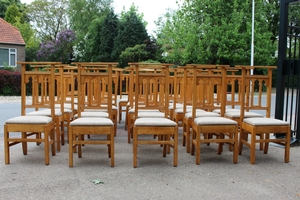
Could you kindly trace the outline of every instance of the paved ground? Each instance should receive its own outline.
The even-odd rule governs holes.
[[[138,168],[132,168],[133,157],[132,145],[128,143],[123,121],[118,127],[117,136],[115,140],[115,166],[111,169],[106,146],[85,146],[83,150],[83,158],[74,157],[74,168],[68,168],[68,145],[63,146],[61,151],[57,155],[50,158],[50,165],[44,165],[43,146],[29,145],[28,155],[24,156],[20,145],[11,148],[11,164],[5,166],[3,151],[3,124],[6,119],[20,114],[20,107],[18,102],[7,103],[0,100],[0,175],[1,179],[0,186],[0,199],[126,199],[300,199],[300,147],[291,147],[291,163],[283,163],[283,149],[271,146],[267,155],[257,150],[256,165],[249,164],[249,151],[245,146],[243,154],[239,156],[238,164],[232,164],[232,154],[225,148],[222,155],[216,155],[216,145],[202,146],[201,165],[195,165],[195,157],[186,153],[185,148],[181,145],[182,129],[179,130],[180,138],[178,167],[172,167],[172,154],[162,157],[162,149],[157,146],[140,146],[138,154]],[[94,184],[92,180],[101,180],[104,184]]]

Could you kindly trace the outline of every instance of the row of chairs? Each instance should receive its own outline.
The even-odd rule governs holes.
[[[171,68],[171,64],[157,64],[131,63],[125,70],[117,69],[117,63],[75,63],[71,66],[53,62],[37,63],[22,62],[22,106],[21,116],[7,120],[4,126],[5,158],[5,163],[10,164],[9,147],[22,142],[23,154],[27,155],[27,142],[45,143],[45,164],[49,164],[49,148],[52,147],[52,155],[56,154],[55,143],[59,152],[60,144],[64,145],[64,133],[67,128],[69,147],[69,166],[73,167],[73,153],[77,151],[80,158],[82,154],[82,146],[88,144],[104,144],[108,146],[108,154],[113,168],[114,164],[114,139],[116,135],[117,119],[122,120],[122,113],[126,112],[126,127],[128,131],[128,143],[133,139],[133,166],[137,168],[137,149],[140,144],[151,144],[163,146],[163,156],[167,155],[173,147],[173,166],[178,165],[178,127],[183,125],[183,143],[186,147],[186,151],[194,154],[196,148],[196,164],[200,164],[200,144],[216,142],[219,146],[217,153],[221,154],[224,144],[228,144],[233,152],[233,163],[237,162],[238,147],[241,155],[243,143],[251,148],[250,162],[255,164],[255,143],[260,143],[266,154],[269,142],[275,142],[285,146],[285,162],[289,162],[289,146],[290,130],[288,123],[270,118],[270,106],[272,67],[268,67],[268,75],[254,76],[248,72],[254,68],[244,67],[231,68],[227,66],[205,65],[188,65],[183,67]],[[266,117],[256,115],[248,111],[252,109],[266,109]],[[287,134],[285,138],[276,139],[270,138],[270,134],[277,131]],[[86,139],[85,136],[96,135],[106,135],[106,139]],[[266,105],[262,107],[263,91],[267,86]],[[21,132],[21,138],[11,138],[9,132]],[[25,97],[28,93],[32,94],[32,102],[28,104]],[[254,104],[254,95],[259,97],[258,104]],[[26,112],[26,108],[34,108],[34,112]],[[252,135],[249,144],[248,140],[248,132]],[[117,101],[117,94],[122,99]],[[153,137],[145,137],[145,135],[153,135]],[[257,87],[259,92],[254,92]],[[239,110],[234,108],[239,105]],[[260,139],[255,139],[258,134]],[[230,85],[231,93],[228,93]],[[128,97],[123,99],[122,95]]]

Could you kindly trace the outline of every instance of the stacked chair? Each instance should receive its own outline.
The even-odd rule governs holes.
[[[55,112],[54,103],[55,105],[55,65],[60,63],[51,62],[53,63],[47,62],[34,63],[26,62],[18,62],[22,67],[22,76],[21,85],[22,89],[21,100],[21,116],[6,120],[4,127],[4,141],[5,161],[6,165],[10,163],[10,147],[20,143],[22,144],[23,154],[27,156],[27,142],[34,142],[38,144],[44,143],[45,165],[50,164],[49,151],[50,147],[53,156],[56,155],[55,140],[55,131],[60,131],[60,128],[55,128],[58,116]],[[43,113],[31,115],[27,115],[26,110],[27,108],[37,109],[45,108],[47,109],[46,113],[50,112],[50,114]],[[26,95],[32,93],[32,103],[30,104],[26,102]],[[32,71],[32,65],[37,65],[42,68],[51,68],[47,70],[37,70],[36,66]],[[15,137],[11,136],[11,132],[21,132],[21,137]],[[61,133],[57,132],[57,136]],[[26,70],[27,67],[31,70]]]

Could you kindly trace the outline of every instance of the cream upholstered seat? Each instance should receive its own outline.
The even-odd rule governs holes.
[[[131,65],[135,67],[135,72],[137,72],[135,76],[135,96],[134,113],[133,117],[134,121],[133,126],[133,167],[136,168],[137,166],[137,148],[143,145],[154,145],[158,144],[163,146],[163,157],[165,157],[167,153],[167,149],[170,147],[173,147],[173,166],[177,166],[178,162],[178,124],[168,118],[169,92],[169,68],[170,64],[162,64],[154,66],[141,64],[137,63],[131,63]],[[152,95],[144,95],[144,103],[141,109],[151,109],[149,110],[157,109],[163,112],[164,117],[158,117],[154,116],[161,112],[139,112],[140,107],[138,102],[139,98],[137,97],[142,94],[140,93],[149,94],[149,88],[153,88]],[[157,71],[157,73],[142,73],[140,69],[141,67],[147,68],[151,68]],[[154,135],[158,136],[158,139],[151,137],[146,137],[142,139],[141,135]],[[139,92],[138,88],[143,85],[143,90]],[[144,114],[144,118],[139,116]]]
[[[54,73],[55,63],[43,62],[20,62],[22,69],[22,81],[21,85],[22,89],[21,102],[21,112],[22,116],[15,117],[7,120],[4,125],[4,145],[5,163],[8,164],[10,163],[10,147],[16,145],[20,143],[22,144],[23,154],[27,156],[27,142],[34,142],[38,144],[43,143],[44,145],[45,164],[47,165],[50,164],[49,151],[51,145],[51,150],[53,157],[56,153],[55,144],[55,134],[54,136],[55,125],[54,92],[55,84]],[[50,108],[49,116],[42,115],[34,116],[26,116],[26,106],[25,108],[26,100],[26,92],[29,87],[26,87],[30,82],[33,89],[41,87],[42,88],[46,86],[48,87],[49,91],[46,96],[37,96],[40,95],[45,95],[45,93],[38,93],[37,94],[35,90],[31,91],[36,95],[33,102],[34,104],[36,99],[47,99],[47,106],[46,104],[43,106]],[[26,65],[30,65],[29,70],[32,65],[47,66],[51,68],[50,70],[46,71],[40,71],[36,70],[30,71],[26,71]],[[9,132],[20,132],[22,136],[18,137],[16,136],[12,137]]]
[[[191,112],[187,112],[183,120],[183,127],[184,131],[183,136],[183,140],[182,142],[183,146],[186,146],[186,152],[189,153],[190,153],[190,149],[191,145],[189,144],[191,143],[190,136],[191,134],[190,130],[192,126],[193,118],[193,113]],[[209,112],[202,110],[197,109],[195,115],[196,118],[201,117],[219,117],[220,115],[216,113],[210,112]]]

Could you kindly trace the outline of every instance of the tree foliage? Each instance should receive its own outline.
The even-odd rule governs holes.
[[[143,44],[149,37],[147,32],[145,26],[142,21],[137,15],[135,11],[130,11],[130,9],[128,14],[124,15],[124,19],[120,20],[118,31],[118,34],[115,40],[114,45],[114,49],[112,53],[113,58],[118,58],[122,51],[129,47],[133,47],[138,44]]]
[[[37,60],[40,61],[59,61],[63,63],[70,63],[72,58],[72,48],[76,37],[74,32],[70,30],[66,30],[59,33],[56,40],[54,41],[47,41],[43,43],[42,42],[40,49],[37,54]]]
[[[70,23],[71,29],[75,31],[76,32],[77,40],[75,48],[76,50],[76,56],[78,60],[82,59],[86,59],[84,57],[85,53],[87,34],[88,36],[88,31],[91,29],[90,26],[95,26],[91,24],[93,24],[96,19],[97,22],[101,18],[105,16],[110,10],[113,0],[70,0],[69,3],[68,15]]]
[[[85,53],[86,60],[95,61],[109,61],[111,62],[116,60],[117,59],[112,56],[112,52],[114,47],[114,41],[117,35],[118,31],[118,27],[119,21],[118,17],[114,13],[112,9],[104,18],[101,18],[93,21],[93,22],[89,28],[89,32],[87,36],[86,51],[86,55]]]
[[[229,1],[217,0],[212,1],[208,0],[191,0],[183,2],[179,10],[175,12],[169,12],[157,22],[158,27],[158,42],[164,50],[166,55],[165,60],[180,64],[184,64],[192,62],[212,64],[246,65],[250,65],[251,41],[251,37],[252,1],[230,0]],[[271,40],[272,34],[268,29],[268,16],[270,15],[262,1],[256,1],[256,10],[255,21],[255,63],[259,65],[267,65],[272,64],[273,60],[272,55],[275,51],[275,47]]]
[[[19,18],[22,23],[24,21],[23,18],[23,17],[16,4],[10,4],[12,5],[8,6],[5,14],[4,20],[11,24],[17,23],[16,22],[16,18]]]
[[[43,41],[55,41],[57,38],[59,32],[69,29],[68,19],[67,15],[68,5],[68,0],[35,0],[29,5],[26,11],[36,31],[39,38]]]

